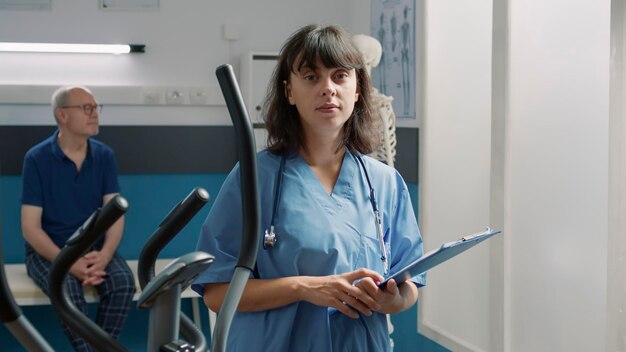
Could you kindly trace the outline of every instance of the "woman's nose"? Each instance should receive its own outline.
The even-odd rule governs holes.
[[[332,79],[328,78],[328,79],[323,80],[322,92],[322,96],[332,96],[336,95],[336,90],[335,85]]]

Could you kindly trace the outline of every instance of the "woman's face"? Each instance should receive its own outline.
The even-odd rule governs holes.
[[[286,82],[285,93],[291,105],[295,105],[299,113],[305,135],[321,135],[335,138],[339,135],[342,128],[353,112],[355,104],[358,99],[356,74],[354,69],[338,68],[328,68],[323,66],[318,62],[314,68],[302,67],[299,71],[293,70],[290,75],[290,80]]]

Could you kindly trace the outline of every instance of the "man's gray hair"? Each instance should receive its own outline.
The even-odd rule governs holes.
[[[83,86],[77,85],[72,86],[63,86],[57,89],[52,95],[51,102],[53,115],[58,124],[58,119],[56,115],[56,110],[68,104],[69,96],[71,91],[76,89],[80,89],[92,95],[94,94],[87,88]]]

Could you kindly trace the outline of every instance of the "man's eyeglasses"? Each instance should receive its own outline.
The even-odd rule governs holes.
[[[60,107],[63,108],[78,108],[82,109],[85,114],[90,116],[93,112],[95,110],[99,113],[101,113],[103,105],[101,104],[94,104],[96,105],[88,104],[84,104],[84,105],[64,106]]]

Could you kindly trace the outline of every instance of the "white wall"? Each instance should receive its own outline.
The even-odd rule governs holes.
[[[426,5],[426,63],[425,112],[421,130],[420,201],[420,224],[427,250],[433,249],[442,243],[458,239],[464,234],[482,231],[489,223],[490,188],[491,112],[491,24],[492,2],[487,0],[473,1],[449,0],[445,1],[428,1]],[[489,263],[489,243],[486,242],[443,265],[433,269],[428,273],[428,286],[421,292],[419,330],[427,336],[455,351],[488,349],[490,336]]]
[[[238,0],[217,2],[200,0],[160,1],[160,9],[153,11],[106,11],[98,9],[98,1],[53,0],[51,11],[26,11],[6,10],[0,11],[0,41],[118,43],[138,43],[146,45],[146,53],[120,56],[97,55],[0,53],[0,85],[13,85],[50,86],[41,95],[49,97],[48,91],[54,86],[79,83],[90,86],[126,87],[135,104],[141,101],[142,87],[174,88],[187,89],[198,87],[209,89],[213,100],[221,98],[214,72],[219,65],[231,63],[238,74],[240,56],[249,51],[275,52],[292,31],[308,23],[340,24],[353,33],[369,33],[370,19],[370,2],[354,0],[336,2],[331,0],[309,1],[252,1]],[[172,106],[165,109],[161,106],[106,108],[102,124],[148,123],[161,124],[231,124],[224,106],[184,106]],[[0,104],[0,122],[29,119],[40,119],[41,123],[52,123],[46,106],[20,106]],[[239,29],[240,39],[235,41],[224,40],[222,32],[224,24],[230,24]],[[105,94],[103,103],[121,104],[119,98]],[[38,98],[35,102],[47,105],[47,100]]]
[[[624,52],[626,48],[626,27],[624,22],[626,18],[626,7],[623,1],[611,1],[611,93],[610,109],[609,182],[609,239],[608,262],[608,282],[607,351],[626,351],[626,267],[624,263],[626,252],[626,190],[626,116],[625,112],[626,94],[624,87],[626,80],[626,56]]]
[[[450,0],[427,2],[427,61],[426,110],[423,122],[420,211],[427,248],[488,220],[504,229],[502,238],[489,243],[490,248],[481,248],[429,273],[429,285],[423,290],[420,330],[454,351],[624,351],[624,204],[625,161],[623,71],[615,72],[615,65],[623,66],[623,31],[616,46],[610,47],[611,1],[589,0],[506,0],[465,2]],[[609,113],[609,87],[621,89],[613,94],[612,113]],[[609,56],[618,52],[613,67]]]
[[[508,328],[510,332],[509,351],[605,351],[606,347],[608,203],[609,77],[610,0],[557,0],[551,1],[525,0],[511,2],[510,17],[509,115],[507,124],[506,179],[506,238],[510,243],[508,281],[510,287]]]

